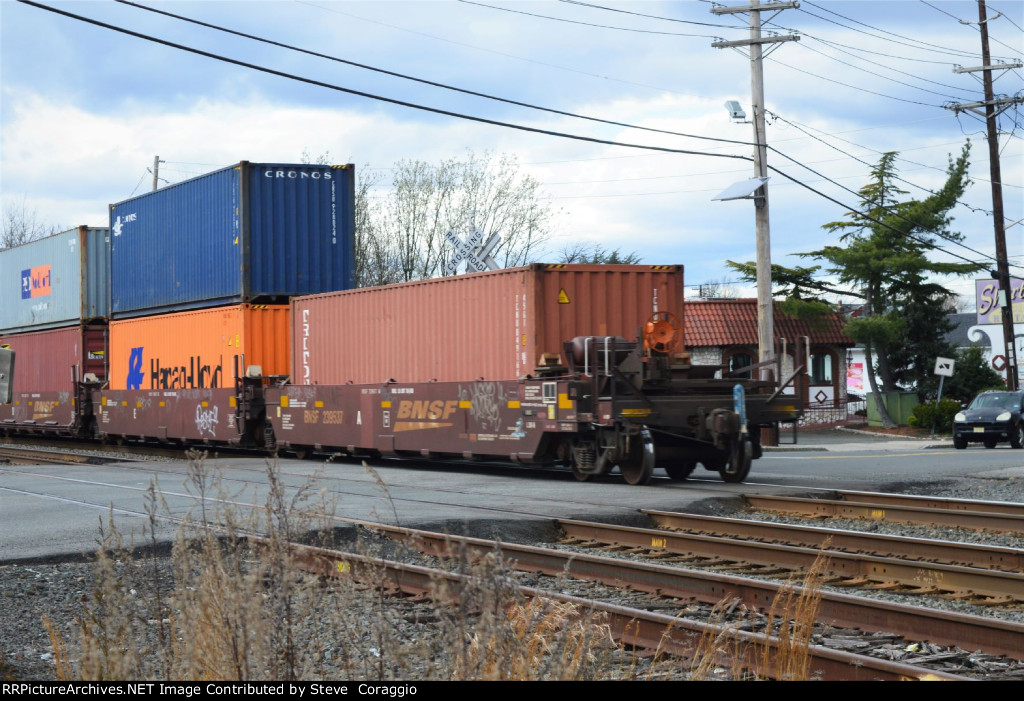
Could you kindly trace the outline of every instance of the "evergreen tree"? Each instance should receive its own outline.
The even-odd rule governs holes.
[[[907,193],[896,186],[895,151],[884,154],[871,173],[871,181],[860,190],[860,208],[846,214],[846,219],[823,225],[827,232],[839,234],[840,245],[831,245],[799,255],[824,261],[823,271],[838,281],[835,285],[814,280],[814,274],[821,268],[773,268],[773,282],[782,283],[789,297],[802,300],[807,308],[806,298],[839,292],[863,299],[863,313],[849,321],[844,331],[865,347],[868,378],[872,393],[895,390],[912,383],[927,386],[936,355],[951,354],[942,337],[949,328],[944,307],[953,293],[928,279],[933,276],[964,275],[982,269],[982,264],[939,262],[928,257],[936,248],[936,240],[961,241],[963,236],[948,229],[952,220],[949,213],[970,182],[967,175],[970,142],[966,144],[957,160],[950,158],[946,181],[941,189],[921,200],[900,200]],[[749,278],[753,264],[730,264]],[[895,425],[879,402],[880,414],[886,427]]]

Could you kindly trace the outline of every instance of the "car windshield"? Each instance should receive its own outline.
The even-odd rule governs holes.
[[[994,408],[1011,410],[1016,408],[1019,400],[1017,395],[1013,393],[1005,392],[1003,393],[983,394],[976,397],[969,407],[971,409]]]

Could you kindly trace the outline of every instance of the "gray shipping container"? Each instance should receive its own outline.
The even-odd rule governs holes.
[[[109,315],[109,229],[80,226],[74,229],[8,249],[0,253],[0,332],[11,333],[52,328],[94,320],[105,320]]]

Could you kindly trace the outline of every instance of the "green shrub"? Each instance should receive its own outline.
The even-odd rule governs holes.
[[[934,427],[937,432],[944,433],[952,433],[953,416],[962,409],[960,404],[957,400],[945,399],[940,402],[932,401],[921,403],[914,407],[909,422],[910,426],[929,429]]]

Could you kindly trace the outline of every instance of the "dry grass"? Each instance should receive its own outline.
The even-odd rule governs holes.
[[[691,670],[691,679],[704,680],[715,677],[717,671],[723,669],[735,680],[807,681],[812,679],[810,647],[821,598],[821,583],[829,562],[824,552],[826,544],[800,582],[791,580],[776,594],[761,626],[763,631],[752,645],[740,641],[734,633],[738,628],[736,624],[730,624],[725,621],[741,603],[728,600],[719,603],[710,621],[717,628],[709,628],[699,642]]]
[[[817,607],[814,584],[821,566],[809,573],[800,592],[793,587],[779,595],[770,615],[781,645],[752,656],[725,634],[706,637],[688,671],[679,660],[658,653],[645,658],[614,643],[607,623],[569,604],[524,597],[499,551],[478,559],[461,552],[448,565],[463,577],[456,583],[437,583],[429,603],[397,597],[383,567],[364,569],[359,579],[317,577],[292,568],[287,546],[294,540],[331,547],[333,506],[316,487],[317,474],[298,487],[286,486],[275,461],[267,461],[267,484],[255,510],[230,505],[247,495],[229,493],[220,474],[208,468],[204,453],[190,455],[187,489],[197,504],[181,524],[168,564],[158,553],[156,528],[171,512],[154,483],[146,495],[148,522],[141,534],[144,552],[113,526],[113,512],[101,521],[94,566],[95,582],[81,613],[77,645],[69,649],[50,627],[59,678],[90,680],[284,680],[349,678],[373,680],[572,680],[677,678],[712,679],[724,660],[732,660],[734,678],[740,678],[756,656],[756,678],[803,679],[808,677],[807,647]],[[373,562],[384,559],[377,540],[365,538],[356,547]],[[262,546],[255,548],[246,537],[253,532],[265,536]],[[386,493],[387,487],[371,468],[366,468]],[[722,605],[715,614],[721,623],[728,607]]]

